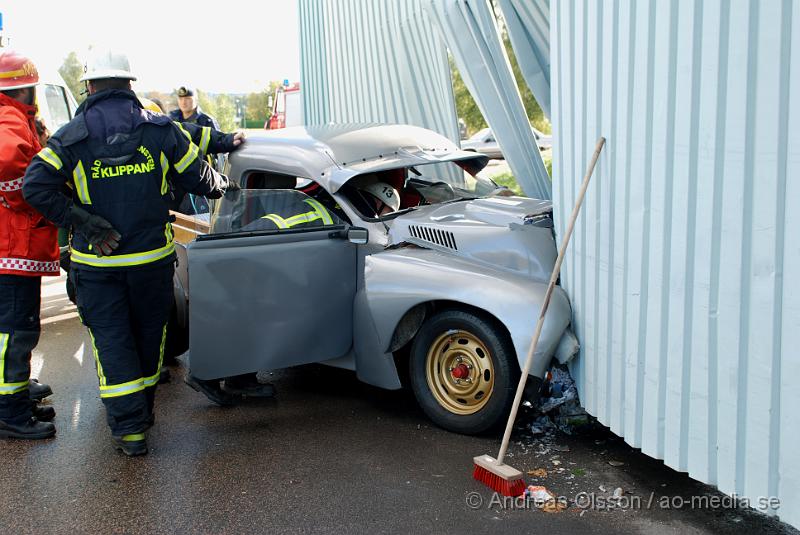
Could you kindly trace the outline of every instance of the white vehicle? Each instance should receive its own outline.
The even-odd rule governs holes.
[[[37,103],[40,117],[52,134],[73,118],[78,107],[77,103],[66,83],[58,73],[40,73],[40,81],[36,88]]]
[[[479,131],[468,139],[462,142],[462,150],[477,152],[484,155],[491,159],[505,159],[502,151],[491,129],[486,128]],[[552,148],[552,136],[544,133],[535,128],[531,127],[532,132],[536,141],[539,150],[542,151]]]

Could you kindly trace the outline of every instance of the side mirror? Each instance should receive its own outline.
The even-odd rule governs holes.
[[[347,239],[350,243],[358,245],[363,245],[368,243],[368,239],[369,235],[368,230],[363,228],[352,227],[347,230]]]

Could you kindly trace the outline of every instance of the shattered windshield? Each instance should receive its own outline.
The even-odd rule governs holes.
[[[260,190],[240,190],[226,193],[224,197],[217,201],[211,219],[211,234],[281,230],[295,230],[306,228],[340,225],[345,224],[335,213],[320,202],[299,191],[276,189]]]

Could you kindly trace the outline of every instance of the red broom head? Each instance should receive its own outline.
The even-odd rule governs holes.
[[[474,464],[473,478],[486,485],[493,490],[505,496],[514,497],[522,495],[526,488],[524,480],[520,478],[516,479],[510,480],[483,467],[476,464]]]

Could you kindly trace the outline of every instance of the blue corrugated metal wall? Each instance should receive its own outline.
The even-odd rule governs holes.
[[[554,147],[554,192],[558,229],[563,230],[586,163],[599,134],[609,138],[569,253],[562,280],[572,299],[576,330],[584,348],[574,368],[586,409],[631,444],[702,481],[718,485],[722,491],[748,497],[775,496],[782,500],[778,513],[785,521],[800,525],[800,459],[793,448],[800,442],[800,357],[800,292],[792,281],[800,274],[800,241],[792,234],[800,222],[800,97],[800,65],[800,7],[791,1],[699,0],[589,0],[553,3],[551,15]]]
[[[374,122],[411,124],[432,129],[458,142],[458,128],[446,49],[436,29],[423,9],[420,0],[375,0],[368,2],[360,0],[300,0],[301,40],[301,78],[307,124]]]
[[[574,306],[574,324],[584,349],[573,367],[586,408],[631,444],[702,481],[747,498],[779,497],[781,519],[800,526],[800,461],[792,449],[800,440],[800,357],[800,287],[790,281],[800,273],[800,243],[791,232],[800,226],[800,181],[789,177],[800,175],[800,99],[789,96],[800,95],[800,7],[790,0],[575,0],[550,4],[550,74],[554,136],[554,199],[558,230],[563,231],[585,166],[599,134],[609,138],[572,243],[562,279]],[[362,119],[415,123],[457,138],[443,44],[420,10],[421,1],[441,13],[456,0],[355,1],[301,0],[303,81],[307,117],[314,123]],[[532,43],[534,54],[544,49],[531,36],[541,35],[543,10],[535,17],[520,16],[515,45]],[[530,3],[499,0],[505,13],[510,7],[530,15]],[[492,77],[475,78],[499,92],[511,89]],[[545,65],[540,56],[533,70]],[[541,8],[547,0],[533,0]]]

